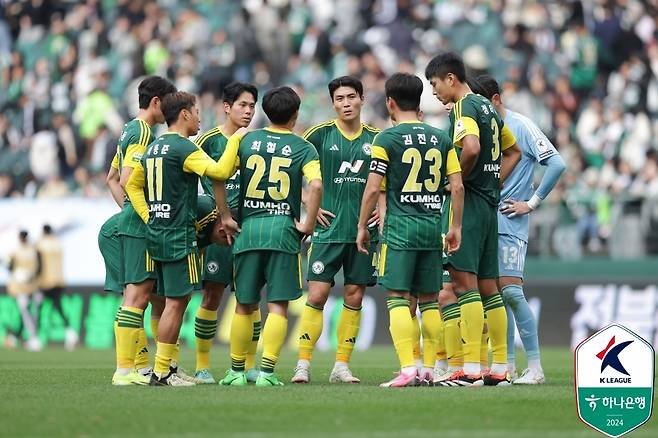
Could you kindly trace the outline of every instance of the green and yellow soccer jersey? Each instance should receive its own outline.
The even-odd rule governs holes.
[[[238,152],[238,160],[240,172],[240,190],[239,219],[241,230],[235,240],[233,252],[237,254],[242,252],[265,249],[290,253],[299,253],[301,245],[300,236],[295,228],[294,219],[300,220],[302,180],[303,175],[308,180],[321,179],[318,155],[314,147],[302,138],[289,131],[282,131],[271,128],[266,128],[247,133],[240,142]]]
[[[450,132],[453,142],[458,149],[456,153],[461,154],[462,140],[468,135],[475,135],[479,138],[480,150],[476,163],[468,175],[464,177],[464,185],[466,190],[470,190],[482,197],[490,204],[495,206],[499,203],[500,193],[499,181],[500,177],[501,152],[515,144],[514,136],[504,123],[489,100],[482,96],[470,93],[465,96],[456,103],[450,113]]]
[[[321,171],[324,180],[323,194],[321,208],[329,211],[337,216],[331,220],[331,225],[327,227],[317,224],[313,236],[313,242],[324,243],[355,243],[361,201],[368,175],[371,158],[371,146],[378,129],[362,124],[360,129],[354,136],[348,136],[338,126],[334,120],[312,127],[304,134],[304,138],[314,146],[319,155]],[[372,238],[377,239],[375,227]]]
[[[195,143],[206,152],[212,159],[217,161],[225,151],[228,140],[228,138],[219,127],[215,127],[197,138]],[[239,201],[239,172],[236,172],[230,179],[226,181],[227,201],[229,208],[233,209],[237,208]],[[211,178],[206,177],[202,177],[201,182],[204,192],[210,196],[214,197]]]
[[[445,177],[461,171],[455,150],[450,139],[444,131],[418,121],[407,121],[382,131],[375,137],[372,148],[372,159],[370,171],[386,177],[387,211],[384,226],[384,239],[389,247],[404,250],[423,250],[438,249],[442,248],[441,229],[442,192]]]
[[[142,166],[144,174],[144,194],[148,205],[149,217],[146,235],[148,249],[151,257],[158,261],[173,261],[181,259],[197,247],[195,223],[197,216],[197,196],[199,177],[203,175],[208,164],[214,162],[195,143],[177,133],[168,132],[156,139],[148,148],[142,159]]]
[[[213,228],[217,218],[218,214],[215,201],[212,197],[205,194],[200,194],[197,198],[197,209],[195,225],[197,244],[199,249],[202,249],[208,246],[211,242]]]
[[[144,121],[140,119],[134,119],[125,125],[118,143],[113,166],[114,168],[115,160],[120,176],[124,167],[134,168],[141,165],[140,161],[148,145],[152,142],[154,137],[150,126]],[[122,214],[119,223],[119,234],[135,237],[144,237],[146,230],[146,226],[134,209],[130,199],[126,195]]]

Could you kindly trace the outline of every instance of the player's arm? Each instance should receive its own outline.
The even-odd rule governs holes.
[[[296,223],[297,230],[306,235],[312,234],[317,218],[323,190],[319,159],[313,159],[303,166],[302,172],[308,183],[308,193],[305,206],[306,208],[306,215],[304,223]]]
[[[464,190],[460,165],[456,152],[453,147],[448,153],[446,167],[447,178],[451,188],[451,201],[452,219],[450,228],[445,238],[445,250],[448,255],[452,254],[459,249],[461,242],[461,236],[464,196]]]
[[[522,157],[522,153],[511,130],[504,124],[501,131],[502,145],[501,143],[502,154],[500,176],[500,185],[502,186]]]
[[[221,181],[225,181],[231,177],[235,172],[239,146],[241,138],[248,132],[245,128],[241,128],[230,137],[227,143],[226,148],[220,159],[216,162],[205,152],[199,147],[185,159],[183,168],[185,172],[191,173],[195,173],[200,176],[206,176],[214,180]]]
[[[538,188],[528,201],[522,201],[510,199],[504,201],[504,205],[501,209],[501,212],[511,217],[527,214],[539,207],[540,203],[548,196],[557,183],[566,168],[565,162],[550,141],[537,128],[535,136],[529,140],[535,156],[538,162],[543,166],[547,167]]]
[[[370,234],[367,228],[369,220],[377,203],[383,182],[387,172],[389,159],[385,148],[381,146],[372,145],[372,158],[370,166],[370,171],[362,199],[361,206],[357,228],[358,228],[356,244],[359,252],[367,254],[370,243]]]
[[[240,231],[238,224],[232,217],[228,205],[225,181],[218,181],[212,180],[213,191],[217,208],[217,212],[220,220],[216,221],[213,230],[214,241],[218,239],[219,233],[223,230],[226,234],[227,239],[229,246],[233,243],[235,235]]]
[[[147,223],[149,219],[149,210],[144,193],[144,183],[145,185],[144,171],[141,164],[134,167],[126,184],[126,192],[131,202],[133,207],[144,223]]]
[[[459,114],[459,118],[455,118],[455,126],[453,138],[453,143],[461,148],[460,160],[460,164],[463,177],[467,177],[473,169],[476,163],[481,150],[480,141],[480,133],[478,125],[474,118],[467,115],[463,115]]]
[[[125,193],[123,188],[120,183],[118,168],[118,156],[119,155],[115,154],[106,178],[106,182],[113,198],[119,207],[123,208]]]

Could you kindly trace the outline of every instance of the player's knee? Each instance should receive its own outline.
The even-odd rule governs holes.
[[[219,306],[224,289],[224,285],[213,283],[208,283],[204,286],[201,307],[211,310],[217,310]]]
[[[507,285],[502,290],[502,297],[505,304],[515,309],[521,302],[525,301],[525,297],[523,291],[521,287],[517,285]]]
[[[309,293],[307,298],[307,302],[314,307],[319,308],[323,308],[326,303],[329,294],[322,290],[318,288],[309,290]]]
[[[452,288],[448,289],[450,290],[444,288],[440,292],[438,296],[439,305],[443,308],[444,307],[451,304],[456,304],[458,301],[456,296],[453,291],[452,293]]]
[[[345,288],[344,295],[344,302],[349,306],[355,308],[361,307],[364,294],[364,287],[361,287],[353,285],[350,285]]]

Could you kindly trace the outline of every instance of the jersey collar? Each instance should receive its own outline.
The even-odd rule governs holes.
[[[293,132],[289,130],[284,130],[271,127],[265,127],[264,129],[271,132],[282,134],[290,134]]]
[[[361,123],[359,129],[355,134],[350,136],[346,132],[341,129],[338,123],[338,119],[334,119],[334,123],[337,129],[343,137],[349,141],[353,141],[361,136],[361,135],[363,131],[363,123]]]

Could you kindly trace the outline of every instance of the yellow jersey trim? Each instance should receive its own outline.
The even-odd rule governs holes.
[[[307,181],[311,181],[316,179],[321,181],[321,175],[320,164],[319,160],[312,160],[302,167],[302,172]]]
[[[337,129],[342,136],[349,141],[353,141],[361,136],[363,132],[363,124],[360,125],[359,129],[354,135],[350,135],[348,134],[340,128],[340,127],[336,118],[333,122],[335,125]]]
[[[504,125],[501,132],[502,142],[502,149],[503,151],[510,148],[511,147],[515,144],[516,144],[516,139],[514,135],[511,130],[506,126],[508,125]]]
[[[389,160],[388,155],[386,151],[383,147],[376,145],[372,145],[371,150],[371,159],[375,159],[388,162]]]
[[[274,128],[270,126],[271,127],[265,127],[264,129],[271,132],[283,134],[292,134],[293,132],[289,130],[286,130]]]
[[[448,176],[455,173],[461,172],[461,169],[459,159],[454,148],[449,151],[447,156],[446,171],[446,175]]]
[[[326,127],[331,125],[335,122],[332,120],[330,121],[321,123],[313,126],[304,132],[302,136],[307,141],[308,137],[318,130],[324,127]]]

